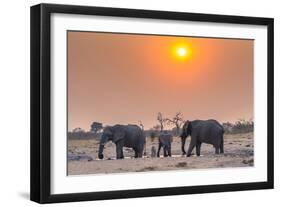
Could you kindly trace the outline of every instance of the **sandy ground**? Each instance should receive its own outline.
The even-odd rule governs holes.
[[[213,145],[202,144],[200,157],[195,156],[189,157],[181,156],[181,143],[180,138],[176,137],[173,138],[172,149],[172,157],[164,158],[165,157],[155,158],[151,158],[150,155],[152,146],[158,147],[158,142],[157,138],[152,142],[150,138],[147,138],[147,142],[146,147],[147,155],[146,157],[137,159],[133,158],[135,152],[129,148],[124,148],[124,153],[125,159],[121,160],[115,160],[115,144],[110,142],[106,144],[104,152],[105,160],[98,160],[97,156],[98,154],[98,141],[94,140],[69,140],[68,145],[68,174],[71,175],[111,173],[130,172],[158,171],[167,170],[198,169],[232,167],[248,167],[254,165],[254,158],[253,133],[246,133],[244,134],[238,134],[232,135],[228,134],[224,135],[224,154],[215,155]],[[186,150],[189,144],[190,137],[186,144]],[[160,152],[163,156],[163,151]],[[195,148],[193,152],[195,154]]]

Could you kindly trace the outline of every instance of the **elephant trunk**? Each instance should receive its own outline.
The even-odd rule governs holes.
[[[185,147],[186,137],[181,137],[181,146],[182,154],[185,155],[186,153],[185,149],[183,148]]]
[[[103,153],[104,145],[102,144],[100,144],[98,153],[98,157],[99,159],[103,159],[104,155],[103,157]]]
[[[185,129],[183,129],[180,135],[181,139],[183,139],[187,137],[187,135]]]
[[[103,153],[104,147],[105,145],[108,140],[108,138],[106,136],[102,135],[100,142],[98,154],[98,158],[101,159],[103,159],[104,155],[103,157]]]

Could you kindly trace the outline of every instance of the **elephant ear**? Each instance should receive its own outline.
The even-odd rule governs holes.
[[[119,141],[120,140],[124,139],[125,137],[125,130],[121,129],[117,131],[115,131],[113,138],[112,142],[113,141],[115,143]]]
[[[189,121],[187,120],[184,125],[183,127],[185,131],[186,130],[187,130],[189,123]]]
[[[186,133],[187,133],[190,122],[191,121],[187,120],[184,125],[183,127],[183,131]]]

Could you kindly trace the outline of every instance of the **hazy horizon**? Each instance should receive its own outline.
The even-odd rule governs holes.
[[[68,130],[79,127],[89,131],[92,121],[100,122],[104,125],[123,124],[138,124],[141,120],[146,130],[158,124],[156,118],[158,112],[162,112],[164,116],[170,118],[177,112],[181,112],[186,120],[203,119],[216,119],[221,122],[234,122],[241,118],[246,119],[253,118],[253,50],[254,40],[229,39],[167,36],[84,32],[78,32],[70,31],[68,35]],[[179,53],[181,48],[185,48],[183,54]]]

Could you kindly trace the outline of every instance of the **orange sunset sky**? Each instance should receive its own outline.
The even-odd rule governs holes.
[[[248,119],[253,118],[253,52],[254,40],[248,40],[167,36],[82,32],[68,31],[68,130],[79,127],[89,131],[92,121],[101,122],[105,125],[122,124],[138,124],[141,119],[145,129],[149,129],[157,124],[156,117],[158,112],[162,112],[165,117],[171,117],[179,110],[187,120],[214,118],[221,122],[229,121],[233,122],[240,118]]]

